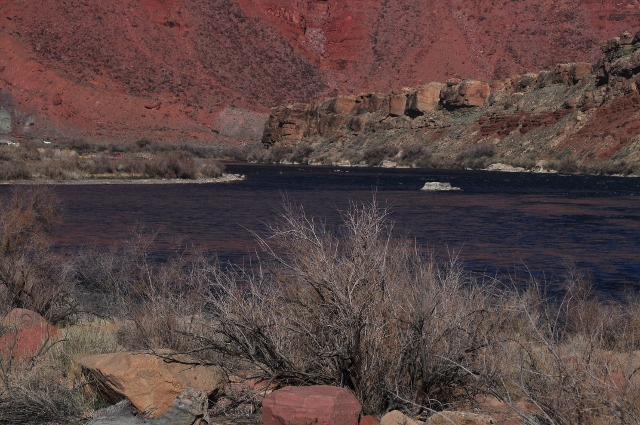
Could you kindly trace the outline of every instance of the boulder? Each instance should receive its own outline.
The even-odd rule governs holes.
[[[341,96],[336,98],[333,102],[331,106],[331,112],[338,114],[348,114],[352,112],[356,105],[356,100],[352,97],[345,97]]]
[[[359,425],[380,425],[379,421],[373,416],[371,415],[366,415],[362,417],[361,416],[359,423]]]
[[[426,191],[459,191],[462,190],[458,187],[453,187],[450,183],[446,182],[426,182],[422,188],[421,189],[421,190]]]
[[[445,84],[434,82],[430,82],[418,88],[410,100],[410,109],[424,114],[435,110],[440,102],[440,93]]]
[[[407,105],[407,96],[403,95],[392,95],[389,100],[389,115],[394,116],[399,116],[404,115]]]
[[[4,358],[10,357],[14,359],[21,360],[29,359],[35,357],[47,343],[53,340],[58,334],[57,328],[51,325],[41,316],[37,313],[33,311],[25,309],[13,309],[2,321],[2,326],[10,329],[0,337],[0,352]]]
[[[382,112],[384,114],[388,112],[388,99],[382,94],[373,93],[367,96],[369,108],[367,112],[372,113]]]
[[[262,406],[262,417],[263,425],[357,425],[361,410],[361,406],[357,399],[344,388],[322,385],[320,386],[294,387],[287,387],[273,392],[264,399]]]
[[[357,116],[352,119],[350,123],[350,127],[352,131],[358,133],[364,131],[364,130],[366,126],[366,118],[363,116]]]
[[[169,353],[162,353],[158,355],[146,352],[125,352],[92,356],[82,359],[80,363],[84,370],[96,379],[99,389],[109,401],[115,402],[123,398],[129,399],[134,407],[140,412],[149,412],[148,418],[158,418],[168,412],[177,396],[189,388],[193,388],[203,392],[208,396],[222,391],[227,381],[226,375],[220,367],[200,365],[195,359],[181,355],[176,356]]]
[[[405,415],[401,411],[395,410],[386,414],[382,417],[380,421],[380,425],[417,425],[417,422]]]
[[[489,425],[497,423],[495,419],[489,415],[458,411],[444,411],[432,415],[427,421],[425,425],[453,425],[451,424],[460,425]]]
[[[3,318],[2,323],[3,327],[10,327],[16,329],[21,329],[30,328],[36,326],[44,326],[48,325],[47,320],[39,314],[31,310],[18,308],[15,308]]]
[[[447,108],[474,107],[484,106],[490,93],[490,87],[488,83],[475,80],[466,80],[452,86],[453,81],[447,81],[447,86],[442,89],[441,94],[441,101]]]
[[[479,107],[484,105],[490,93],[490,88],[487,82],[473,80],[468,80],[461,83],[459,92],[461,97],[462,97],[464,106],[474,106]]]
[[[577,63],[559,64],[554,70],[553,82],[559,84],[576,84],[586,79],[592,73],[593,67],[592,63],[582,62]]]
[[[169,411],[164,415],[155,419],[148,419],[136,415],[129,400],[123,400],[115,405],[97,412],[92,420],[86,425],[191,425],[199,419],[204,419],[208,424],[208,411],[207,413],[208,402],[206,394],[200,391],[190,388],[176,397]]]

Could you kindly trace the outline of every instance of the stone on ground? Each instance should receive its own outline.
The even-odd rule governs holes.
[[[160,355],[144,352],[127,352],[98,355],[84,358],[80,362],[84,370],[92,375],[96,380],[100,390],[110,401],[115,402],[125,398],[129,399],[134,407],[140,412],[147,412],[148,418],[159,418],[168,412],[177,396],[189,388],[193,388],[201,391],[208,396],[222,391],[227,381],[226,373],[219,367],[199,365],[195,359],[186,356],[173,356],[168,353],[159,353]]]
[[[382,425],[417,425],[417,422],[405,415],[401,411],[395,410],[388,413],[381,418],[380,423]]]
[[[373,416],[371,415],[366,415],[362,417],[361,416],[359,423],[359,425],[380,425],[379,421]]]
[[[263,400],[262,415],[263,425],[358,425],[358,420],[361,410],[361,406],[357,399],[344,388],[323,385],[319,386],[295,387],[287,387],[273,392]]]
[[[489,425],[497,423],[495,419],[489,415],[458,411],[444,411],[433,415],[427,420],[426,425]]]
[[[25,309],[13,309],[2,321],[2,325],[9,329],[0,338],[0,354],[5,358],[11,358],[19,360],[25,360],[35,357],[43,348],[47,343],[52,341],[58,334],[58,330],[37,313],[33,311]]]
[[[132,410],[132,406],[130,400],[124,400],[113,406],[98,412],[98,416],[86,425],[192,425],[199,419],[208,419],[207,412],[207,407],[208,403],[206,393],[190,388],[178,396],[173,403],[169,411],[164,415],[155,419],[149,419],[143,418],[135,414]]]

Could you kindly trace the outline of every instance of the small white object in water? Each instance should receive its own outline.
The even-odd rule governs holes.
[[[455,187],[451,186],[451,184],[447,182],[426,182],[422,188],[421,190],[428,191],[458,191],[462,190],[458,187]]]

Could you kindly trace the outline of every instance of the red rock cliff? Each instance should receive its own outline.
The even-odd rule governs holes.
[[[42,0],[0,0],[0,106],[12,115],[11,131],[15,135],[49,135],[115,138],[217,139],[255,133],[244,128],[219,131],[220,113],[235,116],[245,110],[249,117],[241,122],[259,122],[267,108],[286,103],[316,100],[332,95],[396,89],[429,81],[444,81],[449,77],[491,79],[531,70],[551,69],[557,62],[592,61],[598,57],[598,42],[628,30],[635,32],[640,21],[640,3],[636,0],[615,1],[539,0],[526,1],[416,0],[212,0],[207,1],[155,0],[104,2],[93,0],[54,2]]]

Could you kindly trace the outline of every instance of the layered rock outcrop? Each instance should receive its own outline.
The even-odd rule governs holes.
[[[301,143],[317,153],[309,156],[311,162],[335,162],[343,160],[351,147],[351,157],[355,157],[353,150],[384,146],[401,161],[409,149],[419,148],[449,165],[460,159],[495,157],[497,162],[530,165],[549,160],[579,162],[619,160],[640,162],[640,92],[640,32],[633,37],[627,33],[602,44],[604,57],[594,63],[579,62],[557,65],[553,70],[512,76],[506,79],[489,81],[450,79],[445,83],[431,82],[416,88],[407,88],[386,93],[367,93],[356,96],[338,97],[315,103],[286,105],[272,109],[262,140],[265,146],[295,147]]]

